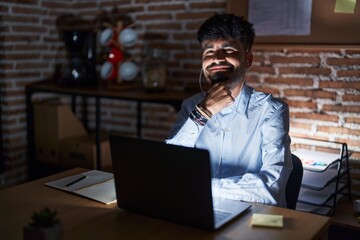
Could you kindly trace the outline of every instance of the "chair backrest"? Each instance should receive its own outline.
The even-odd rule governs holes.
[[[302,180],[303,174],[303,168],[301,160],[296,156],[297,155],[292,154],[292,161],[293,167],[292,172],[291,172],[286,186],[285,193],[287,204],[287,208],[292,209],[296,209],[296,206],[298,198]]]

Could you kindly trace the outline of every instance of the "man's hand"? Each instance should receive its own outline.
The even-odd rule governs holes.
[[[225,82],[217,83],[212,86],[212,87],[207,93],[203,101],[199,104],[202,108],[206,109],[212,113],[212,115],[213,115],[219,112],[224,108],[230,105],[235,101],[233,97],[232,98],[232,93],[230,89],[226,85],[228,81]]]

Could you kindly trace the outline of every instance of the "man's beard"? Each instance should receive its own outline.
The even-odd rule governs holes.
[[[222,82],[229,80],[228,72],[218,71],[220,72],[216,72],[213,76],[209,76],[209,78],[211,82],[213,85],[217,83]]]
[[[230,88],[231,88],[238,83],[243,80],[245,75],[246,69],[245,64],[243,64],[237,68],[234,68],[234,66],[227,63],[219,65],[213,64],[206,68],[208,69],[214,66],[226,66],[230,67],[229,71],[220,71],[216,72],[212,75],[208,75],[208,77],[212,84],[213,86],[215,83],[224,82],[230,80],[232,81],[228,84]]]

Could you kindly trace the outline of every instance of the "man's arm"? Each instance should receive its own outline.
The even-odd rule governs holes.
[[[185,100],[182,105],[181,109],[177,116],[177,119],[175,123],[170,132],[169,137],[166,141],[166,143],[171,144],[189,147],[194,147],[197,140],[204,126],[197,124],[189,118],[189,114],[194,108],[196,104],[199,100],[199,97],[195,96],[195,97]]]

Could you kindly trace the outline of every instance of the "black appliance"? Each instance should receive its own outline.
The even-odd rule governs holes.
[[[67,60],[62,66],[60,75],[57,80],[59,85],[64,86],[89,86],[96,85],[97,81],[96,72],[96,33],[89,31],[79,30],[68,30],[63,32],[63,39],[65,43],[66,51],[66,56]]]

